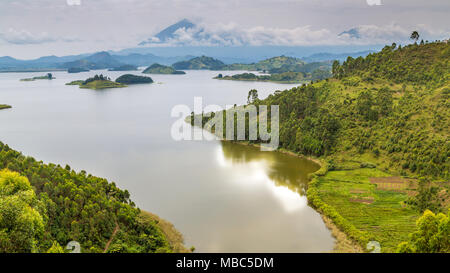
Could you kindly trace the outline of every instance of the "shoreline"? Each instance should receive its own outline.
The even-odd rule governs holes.
[[[335,224],[331,218],[330,218],[318,208],[314,206],[314,202],[310,200],[307,193],[306,198],[307,196],[308,205],[312,208],[318,213],[319,213],[325,225],[335,240],[333,249],[329,252],[334,253],[363,253],[365,252],[361,246],[356,241],[351,239],[348,234],[343,231]],[[318,158],[313,157],[295,153],[284,149],[280,149],[272,152],[277,152],[292,156],[306,159],[311,161],[319,165],[319,169],[312,173],[307,175],[312,177],[308,184],[308,189],[315,176],[322,176],[329,172],[325,162]],[[220,140],[230,142],[236,144],[255,147],[260,148],[260,144],[238,141]]]
[[[152,220],[156,222],[156,224],[164,235],[175,253],[192,253],[194,248],[188,249],[184,244],[184,237],[182,233],[170,222],[153,213],[141,209],[141,214],[143,217],[147,217]]]
[[[220,78],[216,78],[216,77],[212,79],[220,80],[233,81],[238,81],[255,82],[266,82],[282,84],[299,84],[299,85],[303,84],[307,84],[311,82],[312,81],[280,81],[262,80],[242,79],[234,79]]]

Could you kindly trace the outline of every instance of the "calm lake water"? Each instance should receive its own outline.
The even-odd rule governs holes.
[[[0,140],[11,147],[39,160],[70,166],[113,181],[121,188],[128,189],[137,205],[142,209],[153,212],[170,221],[184,234],[186,246],[195,246],[198,252],[326,252],[332,249],[334,241],[318,213],[308,206],[304,193],[307,174],[316,170],[317,166],[309,161],[275,152],[262,152],[253,147],[216,141],[174,141],[169,133],[175,119],[170,114],[173,107],[178,104],[185,104],[192,108],[195,96],[203,97],[203,104],[216,104],[222,106],[245,103],[249,89],[257,89],[262,99],[276,90],[282,90],[295,86],[269,83],[222,81],[211,79],[219,73],[226,75],[241,72],[187,71],[187,75],[149,75],[155,80],[155,84],[131,86],[127,88],[98,91],[80,89],[76,86],[65,86],[65,83],[102,73],[114,79],[127,72],[94,71],[76,74],[54,72],[55,81],[41,80],[30,82],[19,82],[21,78],[44,75],[46,73],[0,73],[0,104],[10,104],[14,108],[0,111]]]

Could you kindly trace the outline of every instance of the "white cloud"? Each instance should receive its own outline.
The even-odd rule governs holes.
[[[4,42],[17,45],[36,44],[41,44],[55,42],[59,41],[66,42],[70,42],[79,41],[79,39],[72,37],[56,38],[52,36],[46,32],[32,33],[26,30],[18,30],[10,27],[7,31],[1,32],[0,30],[0,41],[4,41]]]
[[[392,23],[387,25],[362,25],[358,26],[353,29],[358,33],[359,38],[353,36],[347,33],[339,35],[338,37],[340,41],[349,44],[389,44],[394,42],[399,43],[405,43],[410,41],[409,38],[412,30],[417,30],[423,38],[430,40],[448,38],[450,35],[450,31],[436,30],[430,31],[431,28],[427,27],[424,25],[418,25],[408,28],[406,28],[395,23]]]
[[[155,37],[149,39],[150,43],[145,46],[218,46],[237,46],[248,45],[255,46],[266,45],[289,46],[333,45],[347,44],[362,45],[400,43],[404,43],[408,41],[412,29],[417,30],[426,38],[431,40],[437,38],[445,38],[449,36],[449,32],[441,31],[429,32],[427,27],[420,25],[410,29],[406,28],[394,23],[386,25],[362,25],[354,27],[354,31],[358,33],[357,37],[350,34],[343,34],[339,35],[340,32],[334,32],[325,28],[315,28],[310,25],[292,28],[285,28],[267,27],[259,26],[245,29],[236,24],[202,24],[190,29],[181,28],[176,31],[173,38],[162,43]]]
[[[70,6],[77,6],[81,5],[81,0],[67,0],[67,4]]]

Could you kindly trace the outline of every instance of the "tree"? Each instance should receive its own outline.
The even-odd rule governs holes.
[[[31,186],[27,178],[19,175],[18,173],[4,170],[0,172],[0,252],[13,253],[34,252],[38,252],[38,241],[42,236],[44,229],[44,222],[42,217],[37,208],[39,204],[34,191]]]
[[[373,109],[374,99],[372,95],[369,91],[362,91],[357,98],[357,102],[356,106],[359,114],[363,116],[366,120],[377,120],[378,118],[378,113],[377,111]]]
[[[411,34],[410,39],[414,40],[415,42],[416,44],[418,40],[419,40],[420,36],[418,32],[419,31],[413,31]]]
[[[409,242],[402,242],[398,247],[398,252],[405,253],[450,253],[450,209],[448,215],[442,213],[436,214],[427,209],[422,216],[416,221],[417,231],[411,234]]]
[[[55,241],[52,245],[47,251],[47,253],[65,253],[64,249],[60,246],[58,242]]]
[[[250,90],[248,94],[248,98],[246,99],[248,99],[247,103],[250,104],[256,102],[258,99],[258,91],[255,89],[251,89],[253,90]]]
[[[340,74],[339,71],[340,73],[340,64],[338,60],[335,60],[332,65],[332,71],[333,77],[338,78],[339,78]]]

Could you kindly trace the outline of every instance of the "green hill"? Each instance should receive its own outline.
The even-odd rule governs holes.
[[[3,104],[2,104],[0,104],[0,110],[5,109],[13,108],[9,105]]]
[[[176,70],[172,67],[159,64],[156,63],[146,68],[142,73],[147,74],[187,74],[183,71],[180,71]]]
[[[322,169],[312,177],[308,192],[308,201],[352,241],[364,249],[369,240],[379,241],[384,252],[396,251],[400,242],[409,240],[408,235],[415,230],[415,221],[425,209],[446,213],[450,205],[450,163],[449,159],[450,151],[450,44],[436,42],[422,45],[410,45],[405,47],[387,46],[379,53],[371,54],[365,58],[349,59],[341,65],[337,62],[333,64],[334,78],[276,93],[263,100],[254,100],[255,105],[280,105],[280,149],[303,155],[315,157],[322,161]]]
[[[175,63],[171,66],[175,69],[180,70],[217,70],[221,69],[226,65],[221,61],[210,57],[202,56],[201,57],[197,57],[187,61],[183,61]]]
[[[292,57],[283,56],[279,56],[260,61],[256,63],[248,64],[234,64],[228,65],[223,68],[225,70],[237,70],[260,71],[264,71],[272,73],[295,72],[308,72],[306,71],[296,71],[292,68],[299,66],[303,66],[307,64],[300,59]]]
[[[102,69],[114,68],[119,67],[125,65],[118,61],[107,52],[99,52],[81,59],[69,62],[64,63],[60,65],[63,68],[76,68],[89,70]]]

